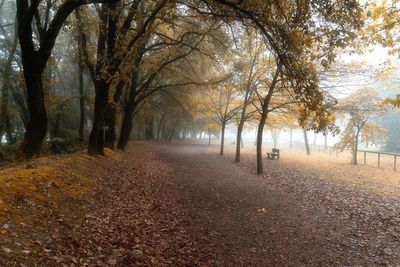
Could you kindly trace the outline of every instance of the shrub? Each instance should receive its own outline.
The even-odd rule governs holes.
[[[57,138],[51,138],[47,143],[47,148],[48,152],[54,154],[69,153],[77,151],[79,148],[79,143],[77,143],[77,141],[71,139]]]
[[[17,159],[18,153],[18,146],[17,144],[13,144],[11,145],[1,145],[0,148],[0,165],[1,165],[8,162],[14,161]]]

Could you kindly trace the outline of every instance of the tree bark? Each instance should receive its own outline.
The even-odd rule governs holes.
[[[358,128],[356,134],[355,139],[355,143],[352,153],[353,154],[352,157],[352,163],[353,165],[357,165],[358,163],[358,159],[357,155],[359,138],[360,131]]]
[[[157,140],[161,140],[162,129],[164,128],[165,122],[166,113],[164,111],[163,113],[158,124],[157,131],[157,135],[156,133],[157,139]]]
[[[152,114],[150,117],[145,119],[145,135],[146,141],[154,140],[154,119]],[[167,141],[169,138],[169,136],[167,136]]]
[[[113,150],[115,148],[116,132],[115,134],[116,128],[116,107],[113,103],[109,102],[106,104],[105,115],[105,147],[106,147]]]
[[[8,144],[14,144],[16,142],[16,138],[13,138],[12,132],[13,132],[12,126],[11,125],[10,118],[8,115],[8,119],[7,117],[5,128],[7,140]]]
[[[12,64],[15,53],[17,48],[18,42],[18,38],[17,27],[15,27],[15,31],[11,49],[8,55],[7,60],[4,66],[2,78],[3,83],[2,90],[1,98],[0,117],[0,146],[1,144],[1,139],[4,133],[7,132],[7,128],[10,128],[10,119],[8,111],[9,95],[11,84],[12,68]],[[13,141],[7,137],[7,138],[8,143]]]
[[[244,121],[242,120],[241,120],[238,126],[236,140],[236,150],[235,159],[235,163],[240,163],[240,155],[241,149],[242,133],[244,125]]]
[[[275,128],[273,131],[272,129],[272,133],[271,131],[273,139],[274,146],[275,150],[277,146],[277,134]]]
[[[99,154],[104,155],[105,122],[105,115],[109,94],[109,84],[104,77],[97,77],[105,65],[106,59],[106,42],[107,38],[106,33],[104,30],[104,25],[107,25],[107,20],[110,11],[106,6],[102,6],[100,11],[99,34],[97,45],[97,62],[95,67],[89,62],[87,56],[86,43],[83,47],[85,54],[85,60],[91,73],[91,74],[95,89],[94,115],[92,128],[89,136],[88,153],[92,155]],[[80,37],[84,37],[83,33]]]
[[[262,174],[263,172],[263,167],[262,158],[263,160],[262,151],[263,133],[265,125],[267,119],[267,115],[266,113],[262,115],[258,126],[257,135],[256,151],[257,153],[257,174]]]
[[[125,103],[123,118],[121,126],[120,135],[117,145],[117,149],[123,150],[125,149],[128,143],[130,134],[132,129],[132,121],[133,113],[135,109],[135,106],[131,103],[127,102],[129,103]]]
[[[313,145],[314,151],[316,151],[317,139],[317,134],[318,133],[314,132]]]
[[[55,138],[59,137],[60,121],[61,119],[59,111],[58,113],[57,111],[56,116],[54,124],[52,133],[52,137]]]
[[[208,145],[211,146],[211,132],[209,128],[208,131]]]
[[[310,155],[311,153],[309,144],[308,140],[307,131],[306,129],[303,129],[304,139],[306,150],[307,155]]]
[[[93,123],[89,139],[88,150],[89,154],[93,155],[98,154],[104,155],[104,138],[105,132],[104,134],[105,128],[105,109],[107,104],[108,94],[107,86],[105,81],[100,80],[95,82],[95,93],[94,116]]]
[[[78,51],[78,79],[79,83],[78,85],[79,101],[80,113],[79,132],[78,130],[79,136],[79,142],[84,142],[85,119],[85,106],[84,85],[84,62],[82,52],[82,46],[80,38],[80,34],[78,34],[78,46],[79,44]]]
[[[223,156],[224,154],[224,146],[225,130],[226,124],[224,121],[221,126],[221,136],[220,151],[220,155]]]
[[[282,62],[278,61],[276,70],[269,88],[268,93],[265,97],[262,105],[262,109],[261,116],[258,128],[257,135],[256,149],[257,151],[257,174],[262,174],[263,172],[262,155],[262,150],[263,132],[266,121],[268,116],[269,110],[269,104],[271,100],[274,93],[275,88],[278,82],[278,78],[282,69]]]
[[[27,90],[27,98],[28,108],[30,116],[25,133],[23,141],[21,143],[20,147],[21,157],[29,159],[40,154],[41,146],[47,131],[47,115],[45,107],[43,86],[42,79],[42,72],[38,66],[29,60],[34,60],[29,56],[23,56],[23,69]]]
[[[41,146],[47,131],[47,116],[44,101],[44,96],[42,75],[53,49],[58,35],[67,18],[78,6],[96,2],[106,2],[106,0],[74,1],[66,1],[60,5],[48,26],[48,28],[39,33],[39,41],[40,48],[36,49],[34,44],[32,24],[34,16],[39,12],[39,5],[41,1],[35,1],[19,0],[17,3],[17,13],[18,35],[21,51],[21,56],[24,76],[27,94],[27,101],[30,118],[26,128],[24,138],[20,146],[21,157],[26,158],[31,158],[39,154]]]

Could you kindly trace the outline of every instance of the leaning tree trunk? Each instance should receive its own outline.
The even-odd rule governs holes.
[[[267,118],[267,114],[263,114],[261,117],[258,127],[257,134],[257,141],[256,145],[257,157],[257,174],[263,174],[262,150],[263,134],[264,129]]]
[[[307,155],[310,155],[311,153],[309,144],[308,140],[307,131],[306,129],[303,129],[304,139],[306,150]]]
[[[221,156],[224,155],[224,147],[225,131],[226,124],[224,121],[221,126],[221,137],[220,150],[220,154]]]

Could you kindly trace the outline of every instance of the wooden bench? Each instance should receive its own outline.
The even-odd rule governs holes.
[[[267,159],[272,159],[270,160],[279,159],[280,157],[280,150],[278,149],[273,148],[271,153],[267,153],[269,152],[265,153],[267,154]]]

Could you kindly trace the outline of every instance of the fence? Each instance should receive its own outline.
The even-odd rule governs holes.
[[[382,161],[382,157],[386,156],[385,161],[385,165],[392,165],[391,169],[396,172],[398,168],[398,162],[397,157],[400,157],[400,154],[384,152],[379,151],[357,150],[358,156],[363,155],[363,164],[366,165],[373,159],[370,157],[368,158],[369,155],[377,155],[374,157],[376,160],[376,166],[380,168]],[[351,153],[351,149],[347,149],[342,152],[335,150],[330,146],[318,145],[309,144],[310,150],[317,152],[325,153],[326,155],[328,152],[331,157],[333,153],[338,158],[340,154],[347,153]],[[305,150],[305,143],[293,143],[293,147],[298,148]],[[389,156],[391,160],[387,158]],[[390,160],[390,164],[388,163]]]
[[[361,150],[356,151],[358,152],[362,152],[364,155],[364,165],[368,164],[367,163],[367,153],[377,154],[378,156],[378,161],[377,166],[380,167],[381,159],[381,155],[384,155],[393,156],[393,170],[396,171],[397,171],[397,156],[400,156],[400,154],[389,153],[383,152],[369,151]]]

